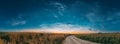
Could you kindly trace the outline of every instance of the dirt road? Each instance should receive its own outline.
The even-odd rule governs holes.
[[[72,35],[73,36],[70,36],[66,37],[66,38],[63,42],[63,44],[97,44],[99,43],[95,43],[88,41],[83,40],[76,37]]]

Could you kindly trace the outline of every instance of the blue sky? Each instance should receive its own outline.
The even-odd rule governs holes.
[[[94,31],[111,32],[119,32],[120,30],[120,8],[119,3],[120,5],[119,1],[120,2],[119,0],[0,0],[0,31],[13,31],[30,30],[44,30],[43,27],[45,27],[49,30],[50,28],[52,31],[57,30],[62,24],[62,27],[58,30],[66,30],[70,31],[68,30],[80,31],[84,30],[84,31],[88,30],[86,31]],[[54,30],[53,28],[54,26]],[[70,25],[72,26],[69,26]]]

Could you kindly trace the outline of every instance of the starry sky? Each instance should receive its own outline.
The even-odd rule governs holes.
[[[94,31],[111,32],[119,32],[120,30],[120,1],[118,0],[0,0],[0,31],[30,31],[28,30],[34,31],[43,30],[47,31],[45,30],[51,31],[51,32],[55,30],[60,31],[64,30],[64,32],[72,30],[73,31]]]

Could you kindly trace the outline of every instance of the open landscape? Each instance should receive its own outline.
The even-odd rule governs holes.
[[[96,34],[98,33],[94,34],[96,33],[92,34],[60,34],[56,33],[58,34],[53,33],[49,34],[51,33],[39,33],[25,32],[0,32],[0,44],[64,44],[65,43],[65,39],[72,40],[70,37],[71,36],[72,38],[72,35],[74,39],[76,37],[80,39],[81,39],[81,41],[85,40],[86,41],[97,43],[102,44],[119,44],[120,42],[120,33],[100,33]],[[77,39],[74,40],[79,41]]]
[[[120,44],[120,0],[0,0],[0,44]]]

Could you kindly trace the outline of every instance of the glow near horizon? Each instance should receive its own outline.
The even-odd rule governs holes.
[[[49,26],[47,25],[41,25],[40,24],[41,28],[33,29],[23,29],[18,32],[37,32],[50,33],[95,33],[99,31],[95,31],[89,30],[90,27],[79,26],[77,25],[67,24],[63,24],[57,23],[59,24],[54,24]]]

